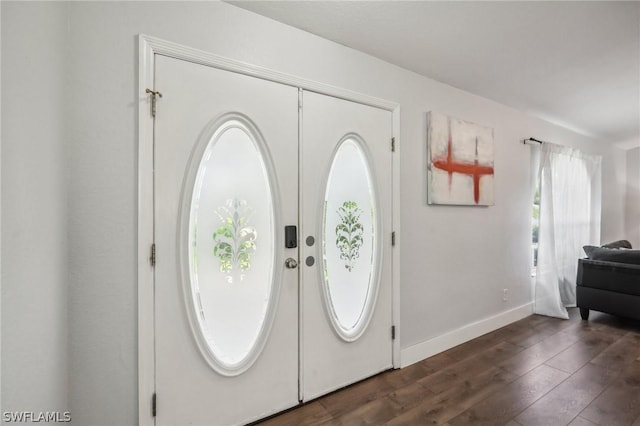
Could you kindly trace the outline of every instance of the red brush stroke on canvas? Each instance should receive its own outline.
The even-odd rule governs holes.
[[[479,187],[480,178],[485,175],[494,175],[494,168],[491,166],[482,166],[478,164],[477,156],[473,163],[463,162],[454,162],[452,156],[452,145],[451,122],[449,119],[449,129],[447,155],[446,160],[441,159],[433,161],[433,166],[449,173],[449,185],[451,186],[453,173],[458,173],[468,175],[473,178],[474,192],[474,200],[477,205],[479,203],[480,195],[480,185]]]

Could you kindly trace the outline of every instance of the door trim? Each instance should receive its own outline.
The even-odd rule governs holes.
[[[137,271],[138,293],[138,417],[140,425],[155,425],[152,413],[152,396],[155,392],[154,309],[154,268],[149,259],[154,236],[153,194],[153,162],[154,120],[151,114],[151,97],[145,89],[156,90],[154,83],[155,55],[160,55],[259,78],[309,91],[387,110],[392,112],[392,134],[397,142],[392,162],[393,190],[392,223],[396,235],[400,235],[400,152],[399,148],[400,134],[400,107],[398,103],[362,94],[346,89],[309,80],[213,54],[147,35],[138,34],[138,85],[137,89],[138,157]],[[400,239],[396,237],[396,243],[392,251],[392,317],[396,330],[392,356],[394,368],[400,368],[400,343],[399,339],[400,311]],[[162,260],[162,248],[158,248],[158,259]],[[158,107],[161,111],[162,100],[158,98]]]

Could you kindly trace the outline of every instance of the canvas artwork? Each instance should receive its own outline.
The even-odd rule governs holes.
[[[493,129],[488,127],[461,120],[438,113],[428,112],[428,159],[427,163],[428,171],[428,204],[494,206],[494,172]]]

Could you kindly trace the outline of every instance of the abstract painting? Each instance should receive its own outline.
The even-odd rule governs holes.
[[[494,174],[493,129],[444,115],[439,113],[429,112],[427,136],[428,142],[427,174],[428,182],[428,204],[489,206],[494,204]]]

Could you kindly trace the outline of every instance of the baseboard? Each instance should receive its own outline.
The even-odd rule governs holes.
[[[437,354],[453,347],[502,327],[526,317],[533,313],[533,303],[526,304],[479,321],[469,324],[445,334],[406,348],[401,349],[400,358],[401,368],[405,367]]]

